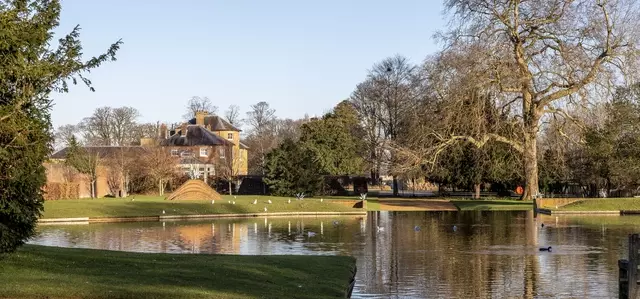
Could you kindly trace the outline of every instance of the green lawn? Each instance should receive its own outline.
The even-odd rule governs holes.
[[[360,209],[355,209],[343,204],[331,203],[332,199],[325,199],[322,203],[319,198],[306,198],[300,202],[294,198],[263,196],[223,196],[223,200],[218,200],[213,204],[209,201],[169,201],[157,196],[134,196],[126,198],[112,198],[45,201],[43,218],[103,217],[150,216],[160,216],[164,210],[166,215],[187,215],[241,213],[255,213],[264,212],[265,206],[268,212],[344,212],[363,211]],[[259,200],[257,205],[252,204],[254,199]],[[272,200],[272,204],[268,204],[268,200]],[[291,203],[287,203],[290,198]],[[234,201],[235,204],[229,203]]]
[[[230,255],[134,253],[85,249],[75,249],[28,245],[23,247],[16,253],[2,257],[0,271],[0,298],[315,298],[344,297],[355,262],[355,258],[343,256],[244,256]]]
[[[510,200],[498,199],[476,200],[457,199],[453,199],[449,201],[451,201],[459,210],[464,211],[480,210],[493,211],[506,211],[504,210],[515,211],[529,210],[533,209],[533,203],[530,201]]]
[[[367,199],[366,201],[366,205],[367,211],[381,211],[380,205],[378,199]]]
[[[558,208],[558,210],[577,211],[607,211],[630,210],[640,210],[640,198],[606,198],[601,199],[587,199],[569,204]]]

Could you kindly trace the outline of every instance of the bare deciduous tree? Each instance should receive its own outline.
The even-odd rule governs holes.
[[[222,158],[218,153],[213,160],[215,169],[215,173],[216,177],[223,179],[228,182],[229,191],[229,195],[233,195],[232,181],[236,179],[239,174],[244,162],[239,150],[234,147],[228,149],[220,148],[220,150],[226,150],[227,154]]]
[[[137,166],[139,161],[138,160],[140,153],[136,148],[130,147],[120,147],[114,149],[104,160],[104,164],[108,166],[107,182],[112,194],[117,197],[126,197],[129,191],[129,185],[131,173]]]
[[[537,138],[543,118],[552,114],[568,118],[570,114],[566,110],[567,103],[581,99],[585,99],[600,87],[607,87],[620,80],[636,60],[634,56],[637,52],[639,21],[638,17],[640,2],[629,0],[596,1],[589,0],[522,1],[514,0],[498,1],[488,0],[448,0],[445,5],[454,13],[456,24],[451,32],[446,36],[450,49],[480,43],[488,59],[477,63],[495,71],[490,73],[491,83],[504,95],[510,95],[512,99],[509,103],[512,112],[518,116],[522,130],[521,139],[516,139],[491,132],[479,138],[471,138],[467,135],[461,136],[441,136],[443,145],[462,140],[481,146],[490,140],[506,143],[523,154],[526,185],[523,199],[531,199],[538,195]]]
[[[134,141],[143,138],[154,138],[152,139],[158,138],[161,132],[160,131],[160,124],[158,123],[140,123],[142,124],[137,124],[134,130]]]
[[[368,133],[371,159],[375,163],[383,161],[387,163],[387,168],[391,170],[394,162],[393,152],[375,149],[379,147],[380,140],[396,142],[402,133],[406,132],[406,115],[412,111],[420,97],[421,90],[417,67],[409,62],[407,58],[398,55],[386,59],[374,65],[370,71],[366,82],[360,84],[352,97],[355,107],[362,113],[371,113],[361,117]],[[392,172],[393,180],[393,188],[394,196],[398,194],[397,174]],[[375,172],[379,171],[380,166],[376,165]],[[382,133],[382,136],[373,136],[378,133]],[[381,157],[382,154],[388,154],[385,158]],[[373,121],[370,117],[376,117]]]
[[[140,114],[137,109],[130,107],[120,107],[118,108],[113,108],[111,112],[111,117],[110,122],[112,138],[112,145],[116,145],[120,146],[129,145],[136,140],[135,131],[137,125],[136,121]]]
[[[240,107],[236,105],[230,105],[228,109],[225,112],[225,117],[228,122],[233,125],[237,127],[241,125],[240,112]]]
[[[112,107],[100,107],[102,108],[97,108],[91,116],[86,118],[80,123],[79,128],[83,131],[86,144],[91,145],[99,145],[108,146],[112,145],[112,127],[111,125]]]
[[[66,124],[68,125],[63,125],[58,127],[55,131],[54,136],[55,144],[54,149],[60,149],[69,146],[72,136],[76,136],[74,137],[77,138],[76,134],[78,134],[79,130],[78,126],[70,124]]]
[[[193,96],[188,102],[186,108],[186,112],[183,116],[184,119],[189,120],[195,117],[196,112],[203,111],[207,112],[210,114],[215,114],[219,108],[213,104],[209,98],[205,96],[206,97]]]
[[[269,104],[265,102],[260,102],[251,106],[251,111],[247,112],[247,120],[246,120],[250,127],[249,135],[246,140],[252,149],[250,152],[250,164],[251,172],[264,174],[265,155],[278,144],[276,139],[275,141],[276,128],[275,124],[276,118],[274,109],[270,108]]]
[[[136,121],[140,114],[137,109],[130,107],[122,107],[116,108],[106,107],[102,107],[96,109],[92,115],[84,119],[77,127],[83,132],[83,136],[86,144],[94,146],[122,146],[129,145],[137,140],[136,129],[137,125]]]
[[[178,158],[173,156],[164,148],[160,146],[153,146],[145,149],[146,151],[142,163],[145,170],[145,173],[157,183],[159,194],[160,196],[164,195],[164,191],[166,188],[168,182],[173,178],[178,175]]]

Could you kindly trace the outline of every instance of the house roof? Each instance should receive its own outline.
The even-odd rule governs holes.
[[[245,144],[240,141],[239,144],[241,149],[249,149],[249,147]]]
[[[181,133],[179,132],[162,141],[161,144],[163,146],[187,146],[210,145],[233,145],[233,143],[226,140],[220,137],[214,133],[201,126],[195,125],[187,125],[186,128],[187,134],[183,137]]]
[[[100,158],[104,158],[112,155],[121,153],[121,151],[125,151],[127,153],[132,152],[137,154],[145,150],[140,146],[88,146],[86,147],[81,147],[85,150],[90,154],[98,154]],[[66,147],[52,154],[49,158],[52,159],[66,159],[67,154],[69,150],[69,147]]]
[[[240,132],[241,130],[231,124],[223,118],[216,115],[209,115],[204,117],[204,126],[206,127],[210,126],[210,131],[236,131]],[[194,125],[196,124],[196,118],[192,118],[188,123]]]

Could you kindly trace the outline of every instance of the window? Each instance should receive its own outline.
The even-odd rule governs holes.
[[[203,157],[208,157],[209,153],[207,148],[200,148],[200,156]]]
[[[220,147],[219,150],[219,154],[220,158],[225,158],[225,149],[224,147]]]
[[[171,156],[178,156],[178,150],[176,149],[172,149],[171,152]]]
[[[227,136],[228,141],[229,140],[233,140],[233,133],[228,133]]]
[[[192,153],[189,151],[182,151],[180,155],[182,157],[193,157],[193,153]]]

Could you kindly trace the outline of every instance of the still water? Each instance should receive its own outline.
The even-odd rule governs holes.
[[[39,227],[39,235],[30,243],[46,245],[144,252],[250,254],[352,255],[356,257],[358,270],[353,298],[617,298],[617,259],[627,257],[627,234],[640,232],[640,216],[610,216],[568,217],[540,216],[535,220],[532,212],[370,212],[367,216],[307,218],[254,218],[180,222],[151,222],[78,225],[44,225]],[[538,248],[553,246],[553,252],[540,252]]]

